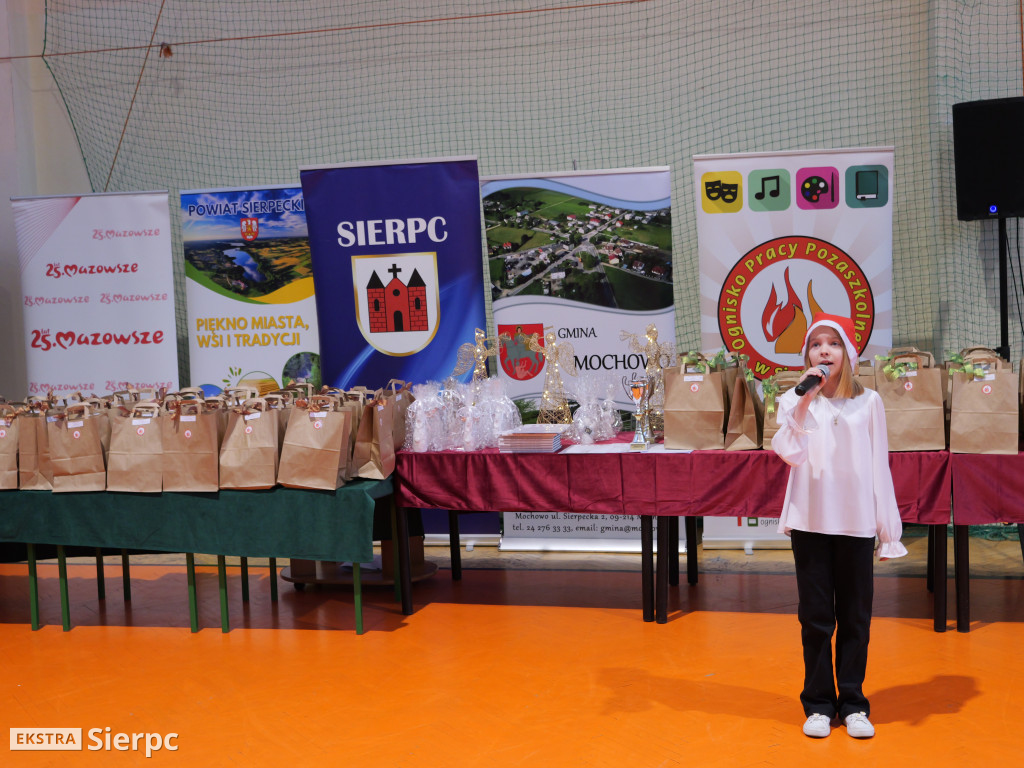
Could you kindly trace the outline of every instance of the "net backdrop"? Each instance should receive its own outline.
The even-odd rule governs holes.
[[[669,165],[672,169],[673,241],[678,343],[683,350],[699,347],[698,271],[691,156],[699,154],[895,145],[896,151],[894,206],[894,344],[913,344],[941,355],[968,345],[999,345],[997,222],[959,222],[956,218],[951,112],[952,103],[1022,94],[1020,4],[1017,0],[856,0],[840,3],[800,0],[627,0],[604,2],[577,0],[279,0],[90,2],[47,0],[44,57],[66,103],[94,191],[170,189],[173,207],[180,189],[268,184],[297,184],[300,165],[475,154],[482,175]],[[1020,236],[1016,220],[1010,220],[1010,357],[1022,356]],[[186,355],[182,264],[175,263],[181,354]],[[188,382],[187,360],[181,360],[182,383]]]

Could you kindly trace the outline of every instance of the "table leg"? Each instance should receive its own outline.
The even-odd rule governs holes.
[[[103,557],[101,548],[97,547],[95,550],[96,570],[97,592],[97,598],[100,602],[105,600],[105,579]]]
[[[276,558],[269,558],[269,571],[270,581],[271,601],[275,604],[278,600],[277,567]]]
[[[57,548],[61,607],[63,631],[69,631],[71,627],[70,622],[69,601],[67,575],[67,568],[65,552],[63,545],[58,545]]]
[[[957,631],[965,633],[970,631],[969,558],[969,527],[965,525],[954,525],[954,552],[955,586],[957,609]]]
[[[947,617],[947,554],[946,525],[929,525],[929,561],[932,567],[933,615],[933,627],[936,632],[945,632]]]
[[[394,494],[391,495],[389,504],[392,556],[392,565],[393,593],[396,601],[402,603],[404,609],[403,595],[405,591],[402,579],[402,571],[399,542],[401,538],[398,529],[400,517],[404,517],[405,509],[399,510],[394,500]],[[407,519],[406,521],[406,532],[407,530]]]
[[[39,609],[38,592],[37,569],[35,550],[34,544],[30,543],[26,545],[27,547],[27,558],[29,581],[30,613],[31,625],[32,630],[38,630],[40,626],[39,621]]]
[[[648,622],[654,621],[654,589],[653,556],[653,515],[640,515],[641,524],[642,606],[643,621]]]
[[[352,562],[353,592],[356,630],[358,636],[364,633],[362,606],[361,583],[361,567],[359,562]]]
[[[218,555],[217,560],[220,601],[222,632],[225,633],[229,632],[226,566],[224,555]]]
[[[130,579],[129,556],[127,550],[123,549],[121,551],[122,577],[124,601],[126,604],[131,602],[131,584]]]
[[[697,518],[693,516],[685,517],[686,552],[688,584],[692,586],[698,583],[697,531]]]
[[[675,516],[668,517],[669,533],[669,542],[671,550],[668,554],[670,557],[669,564],[668,583],[672,586],[678,586],[679,582],[679,518]]]
[[[927,554],[926,577],[926,589],[930,592],[934,592],[935,563],[937,526],[930,524],[927,528]]]
[[[248,557],[240,557],[240,565],[242,584],[242,600],[244,604],[249,602],[248,566]]]
[[[407,508],[403,507],[397,510],[396,519],[397,540],[395,544],[398,556],[399,577],[395,583],[400,583],[402,611],[403,615],[411,615],[413,611],[412,600],[412,585]]]
[[[670,527],[665,517],[658,517],[658,544],[656,566],[655,605],[656,623],[663,624],[667,622],[667,603],[669,562],[671,558],[669,539],[670,539]]]
[[[191,633],[195,633],[199,631],[197,611],[196,581],[195,574],[194,553],[186,553],[187,579]]]
[[[460,534],[459,527],[459,513],[454,510],[448,510],[448,519],[450,546],[451,570],[451,577],[454,582],[462,579]]]

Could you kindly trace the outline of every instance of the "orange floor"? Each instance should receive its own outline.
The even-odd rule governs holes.
[[[935,634],[923,578],[879,576],[867,684],[878,734],[872,741],[854,741],[840,727],[826,740],[811,740],[800,734],[800,655],[794,583],[790,575],[705,574],[698,586],[673,589],[669,624],[641,622],[638,573],[621,571],[466,570],[462,583],[452,583],[448,569],[417,585],[415,614],[403,617],[387,588],[365,592],[366,635],[355,635],[350,592],[339,588],[297,592],[282,580],[278,604],[270,603],[267,568],[250,568],[251,602],[242,608],[239,569],[230,569],[231,633],[221,634],[215,568],[199,569],[201,633],[189,633],[184,567],[160,565],[133,566],[131,607],[123,603],[118,566],[106,567],[107,600],[97,602],[94,567],[70,566],[73,630],[61,632],[56,566],[40,565],[42,630],[30,631],[26,566],[0,564],[0,733],[12,727],[77,727],[122,733],[178,734],[176,751],[141,751],[3,752],[1,766],[239,765],[252,766],[306,765],[499,767],[504,766],[803,766],[807,765],[938,766],[1017,765],[1024,743],[1018,706],[1024,685],[1024,579],[974,579],[972,632],[956,633],[950,581],[950,632]]]

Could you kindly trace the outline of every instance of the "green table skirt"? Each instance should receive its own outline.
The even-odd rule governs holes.
[[[88,493],[54,493],[47,491],[0,491],[0,541],[189,552],[250,557],[278,557],[363,563],[373,559],[372,534],[374,502],[392,493],[391,481],[359,480],[332,492],[278,487],[260,491],[221,491],[217,493],[183,493],[139,494],[106,492]]]

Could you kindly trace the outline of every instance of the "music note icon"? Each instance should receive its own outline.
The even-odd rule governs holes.
[[[755,193],[755,199],[762,200],[766,197],[766,185],[773,184],[773,188],[767,190],[767,194],[773,198],[777,198],[780,193],[780,175],[761,177],[761,190]]]

